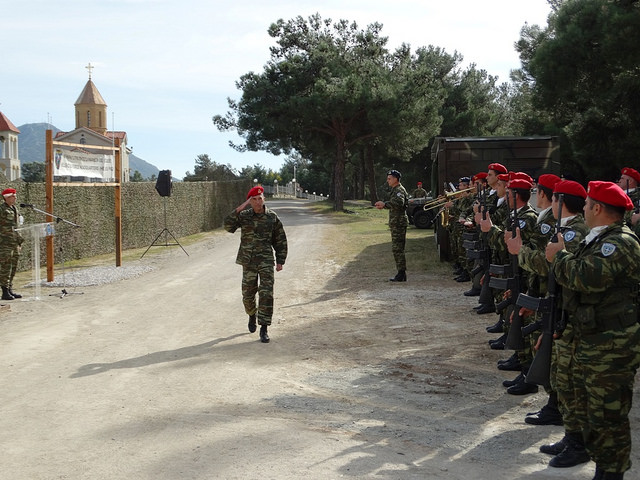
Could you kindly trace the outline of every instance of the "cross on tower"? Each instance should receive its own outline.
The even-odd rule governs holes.
[[[96,67],[92,66],[90,62],[89,63],[85,68],[88,70],[89,74],[89,80],[91,80],[92,69]]]

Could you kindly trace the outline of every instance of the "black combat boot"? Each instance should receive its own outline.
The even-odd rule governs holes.
[[[269,343],[270,341],[269,334],[268,336],[267,329],[267,325],[261,325],[260,332],[260,339],[262,343]]]
[[[500,333],[504,331],[504,321],[501,315],[498,320],[494,325],[485,328],[488,333]]]
[[[555,468],[566,468],[575,466],[590,461],[590,457],[585,448],[581,433],[570,433],[566,435],[566,445],[563,451],[551,459],[548,465]]]
[[[13,291],[11,286],[7,288],[9,292],[14,298],[22,298],[22,295],[18,294],[14,292]]]
[[[624,473],[604,472],[603,476],[602,477],[603,480],[623,480],[624,474]]]
[[[7,287],[2,286],[2,295],[1,299],[4,300],[13,300],[15,297],[12,295]]]
[[[530,384],[526,382],[526,375],[530,366],[522,366],[521,377],[519,376],[518,382],[507,388],[507,393],[513,395],[524,395],[538,392],[538,385]]]
[[[603,480],[605,472],[597,465],[596,466],[595,471],[595,475],[592,480]]]
[[[389,279],[389,281],[396,282],[406,282],[407,279],[405,270],[399,270],[396,275],[396,276]]]
[[[505,361],[499,361],[497,367],[499,370],[510,371],[522,371],[522,366],[518,357],[516,353],[509,358]]]
[[[254,314],[249,316],[248,327],[248,329],[250,333],[254,333],[255,332],[257,328],[256,323],[256,315]]]
[[[551,444],[545,444],[540,447],[540,452],[551,455],[557,455],[562,452],[565,448],[567,444],[567,436],[565,435],[561,440],[555,443]]]
[[[557,399],[557,393],[550,393],[547,404],[538,412],[528,413],[525,418],[525,423],[536,425],[555,425],[559,426],[563,425],[563,421],[562,416],[558,408]]]

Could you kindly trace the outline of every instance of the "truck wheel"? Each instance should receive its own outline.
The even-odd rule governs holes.
[[[417,228],[422,229],[426,229],[430,227],[433,223],[435,216],[434,212],[430,211],[418,210],[413,216],[413,223]]]

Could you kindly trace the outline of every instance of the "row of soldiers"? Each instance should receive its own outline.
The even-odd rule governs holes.
[[[487,332],[503,334],[489,343],[492,349],[514,349],[512,357],[498,361],[498,369],[518,372],[516,378],[502,382],[510,395],[535,394],[541,385],[548,395],[547,402],[539,411],[527,415],[524,422],[534,425],[564,425],[565,434],[559,442],[540,446],[541,452],[552,455],[549,465],[558,468],[575,466],[593,460],[596,465],[594,480],[621,479],[630,466],[631,437],[628,416],[631,405],[635,373],[640,363],[640,329],[638,314],[638,291],[640,283],[640,173],[631,167],[622,168],[620,182],[591,181],[586,190],[580,183],[550,174],[540,175],[535,181],[525,172],[510,172],[501,163],[491,163],[486,171],[459,180],[457,198],[444,204],[449,211],[449,233],[457,282],[473,282],[465,296],[477,296],[479,301],[474,309],[479,314],[497,313],[497,322],[487,327]],[[536,210],[530,205],[531,191],[536,186]]]

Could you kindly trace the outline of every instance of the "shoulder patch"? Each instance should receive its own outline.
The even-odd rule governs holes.
[[[601,252],[603,256],[607,257],[614,253],[616,249],[616,245],[609,243],[603,243],[602,247],[601,248]]]
[[[397,192],[397,197],[401,198],[404,197],[403,193],[401,192]]]
[[[573,240],[575,238],[576,234],[577,233],[573,230],[569,230],[563,234],[564,240],[565,242],[569,242]]]
[[[522,231],[526,226],[526,221],[523,219],[519,219],[519,227]]]
[[[551,230],[551,226],[550,225],[546,223],[542,223],[540,226],[540,231],[543,235],[547,235]]]

